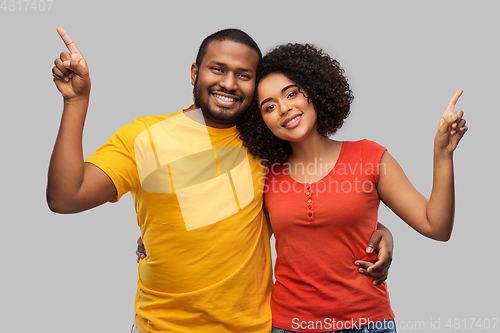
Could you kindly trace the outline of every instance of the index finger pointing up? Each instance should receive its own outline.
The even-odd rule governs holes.
[[[57,30],[57,31],[66,45],[71,54],[80,53],[74,42],[72,40],[62,27],[58,27]]]
[[[450,100],[447,106],[445,111],[452,112],[453,112],[455,106],[459,98],[463,92],[463,90],[461,89],[459,89]]]

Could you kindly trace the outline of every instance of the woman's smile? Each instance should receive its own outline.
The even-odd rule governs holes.
[[[295,115],[284,120],[282,127],[284,127],[290,129],[296,127],[300,122],[302,114],[299,114]]]

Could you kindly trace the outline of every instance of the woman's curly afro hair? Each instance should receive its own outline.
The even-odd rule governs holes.
[[[300,90],[305,92],[310,99],[317,114],[318,133],[326,137],[335,133],[343,124],[350,111],[350,105],[353,100],[353,95],[343,71],[338,62],[320,49],[311,44],[293,44],[289,43],[275,47],[264,56],[257,72],[256,85],[264,78],[273,73],[281,73],[298,85]],[[253,156],[261,158],[263,164],[268,165],[285,162],[292,151],[289,143],[276,137],[269,129],[263,121],[257,102],[257,90],[251,107],[241,117],[237,125],[245,145]]]

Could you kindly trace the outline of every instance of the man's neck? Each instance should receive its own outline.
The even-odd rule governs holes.
[[[196,122],[209,127],[220,129],[225,129],[230,128],[235,126],[237,124],[222,124],[215,122],[211,119],[207,119],[203,114],[202,110],[195,105],[192,106],[192,107],[187,110],[184,111],[184,114],[190,119]]]

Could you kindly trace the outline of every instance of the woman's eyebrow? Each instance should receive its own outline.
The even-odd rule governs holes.
[[[283,93],[287,90],[293,87],[299,87],[295,84],[290,84],[292,85],[289,85],[283,88],[281,91]]]
[[[272,100],[273,98],[270,97],[265,99],[261,102],[260,107],[261,109],[263,105],[268,102]]]
[[[295,84],[290,84],[292,85],[285,86],[281,91],[281,93],[283,93],[287,90],[293,87],[297,87],[297,85]],[[267,103],[267,102],[272,100],[273,98],[270,97],[265,99],[261,102],[260,107],[264,106],[262,105],[266,103]]]

